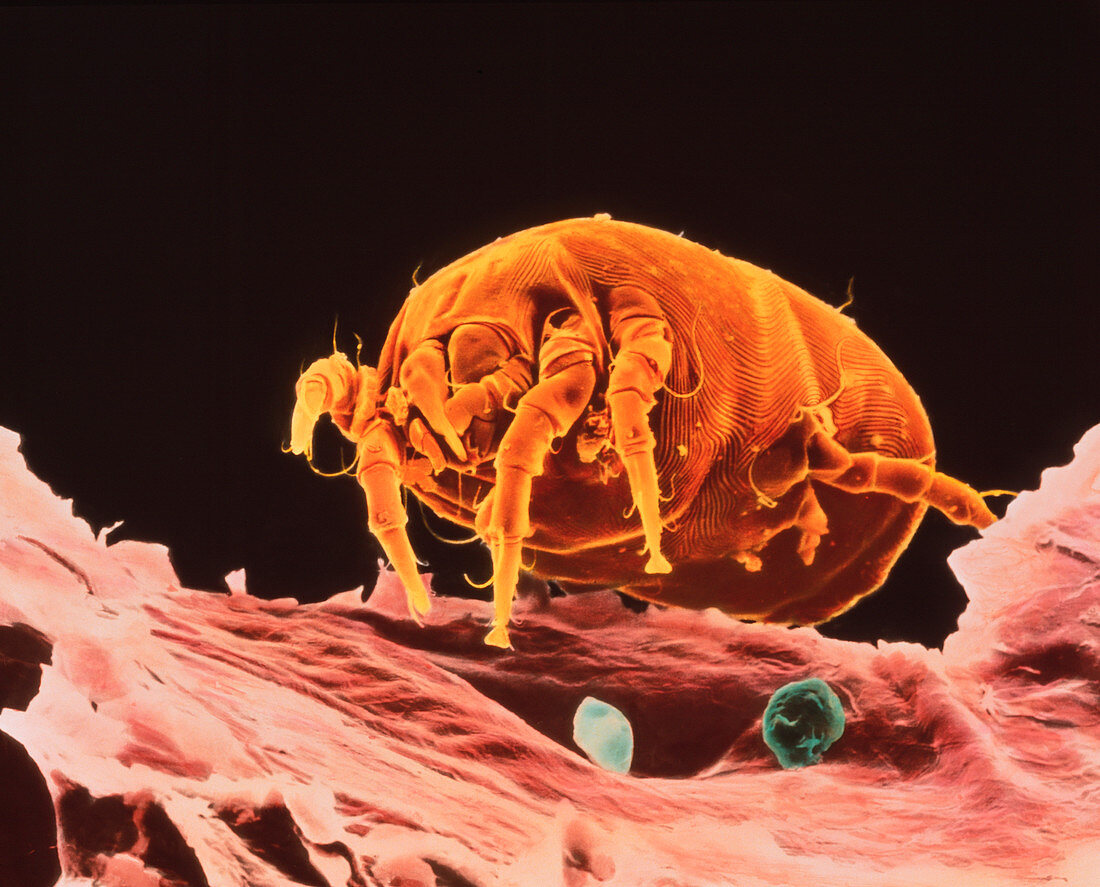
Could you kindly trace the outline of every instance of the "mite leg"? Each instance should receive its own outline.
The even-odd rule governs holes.
[[[763,535],[758,543],[747,549],[737,551],[730,556],[732,560],[742,565],[747,572],[758,572],[764,568],[761,554],[774,537],[791,528],[799,534],[795,551],[802,562],[809,567],[814,562],[822,537],[829,532],[828,518],[817,499],[812,482],[799,483],[799,490],[790,494],[800,496],[796,510],[789,518],[774,525]]]
[[[878,492],[890,494],[905,502],[924,502],[942,512],[954,523],[983,529],[995,522],[996,518],[976,491],[959,481],[935,470],[915,459],[884,456],[873,452],[851,453],[829,435],[819,432],[810,439],[809,456],[810,477],[842,490],[850,492]]]
[[[349,411],[332,413],[333,422],[350,441],[357,442],[361,439],[366,429],[376,416],[379,390],[376,368],[364,365],[358,367],[354,388],[355,394],[354,402]]]
[[[401,497],[400,476],[403,448],[398,442],[394,428],[388,421],[378,419],[366,432],[359,444],[359,467],[356,478],[366,494],[369,527],[395,569],[405,588],[411,617],[419,623],[419,617],[430,610],[430,601],[422,580],[416,568],[416,560],[405,528],[408,520]]]
[[[447,380],[445,355],[442,343],[433,338],[423,342],[402,362],[399,375],[401,386],[405,391],[409,406],[417,408],[423,418],[413,417],[408,424],[408,438],[413,447],[429,458],[435,470],[444,468],[444,456],[432,433],[440,435],[461,463],[467,459],[464,446],[446,413],[445,403],[449,395]]]
[[[445,405],[445,414],[461,438],[471,465],[479,464],[493,452],[505,416],[516,408],[519,398],[532,386],[532,368],[530,360],[522,355],[496,327],[479,322],[461,324],[452,333],[448,341],[447,349],[454,394]]]
[[[822,536],[829,532],[827,516],[816,497],[812,484],[807,484],[805,496],[797,514],[794,525],[799,533],[799,540],[796,552],[807,567],[813,563]]]
[[[658,477],[654,458],[655,438],[649,425],[648,416],[656,401],[654,395],[663,383],[671,362],[671,336],[666,322],[653,317],[630,317],[619,322],[613,333],[618,346],[610,375],[607,396],[615,447],[625,467],[632,496],[642,522],[648,561],[645,567],[647,573],[669,573],[672,567],[660,551],[661,524],[660,520]]]
[[[540,381],[520,398],[512,423],[505,433],[495,460],[496,484],[493,493],[483,504],[475,525],[479,534],[488,540],[493,558],[494,615],[492,629],[484,641],[489,645],[510,648],[508,626],[520,565],[523,540],[530,536],[529,511],[532,479],[541,474],[553,439],[566,433],[583,411],[595,389],[595,375],[591,347],[565,334],[557,340],[578,346],[567,352],[544,343],[541,356]]]

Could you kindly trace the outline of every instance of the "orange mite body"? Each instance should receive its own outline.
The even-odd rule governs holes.
[[[994,521],[977,492],[934,469],[932,433],[920,400],[883,352],[844,315],[770,272],[662,231],[599,217],[551,223],[500,239],[447,266],[413,289],[391,328],[377,369],[352,367],[341,354],[316,362],[299,380],[293,450],[308,453],[308,433],[319,412],[327,412],[359,447],[358,476],[367,494],[371,525],[400,573],[408,542],[393,492],[404,485],[439,515],[478,531],[493,552],[496,617],[488,642],[508,646],[507,625],[519,562],[570,590],[613,587],[644,600],[691,608],[715,607],[739,618],[810,625],[836,616],[882,583],[930,504],[958,523],[984,527]],[[415,581],[404,564],[406,587]]]

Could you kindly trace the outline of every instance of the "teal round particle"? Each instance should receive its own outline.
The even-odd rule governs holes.
[[[816,677],[784,685],[772,695],[763,716],[763,734],[765,742],[775,755],[783,768],[792,769],[819,763],[823,754],[844,732],[845,717],[839,698],[825,682]]]
[[[598,766],[617,773],[628,773],[633,754],[633,733],[629,722],[623,713],[612,705],[591,697],[586,697],[578,707],[573,720],[573,738],[577,745]]]

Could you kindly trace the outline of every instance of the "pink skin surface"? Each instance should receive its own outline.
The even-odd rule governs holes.
[[[232,884],[727,885],[847,884],[852,885],[1086,884],[1100,846],[1100,718],[1097,714],[1100,679],[1100,426],[1080,441],[1072,465],[1044,471],[1041,488],[1012,502],[1005,517],[949,560],[971,601],[942,652],[907,643],[860,644],[827,639],[814,630],[743,624],[712,611],[627,611],[611,593],[518,601],[511,652],[489,651],[480,643],[492,611],[489,602],[436,598],[422,628],[409,621],[400,582],[385,572],[365,606],[355,590],[315,605],[259,600],[247,594],[247,576],[233,574],[231,594],[182,589],[163,546],[99,538],[23,466],[16,435],[0,430],[0,624],[33,628],[51,645],[37,695],[21,710],[2,711],[0,729],[22,743],[43,775],[59,812],[58,849],[66,883],[155,884],[161,875],[187,883]],[[775,688],[815,676],[833,687],[845,708],[846,732],[815,767],[783,772],[761,739],[760,715]],[[620,708],[632,723],[636,753],[630,775],[603,772],[570,742],[575,705],[591,694]],[[15,666],[0,658],[0,676]]]

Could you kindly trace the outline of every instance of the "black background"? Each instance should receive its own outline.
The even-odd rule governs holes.
[[[4,116],[0,424],[22,433],[27,462],[95,526],[126,520],[114,535],[166,543],[184,584],[213,589],[230,569],[245,566],[253,593],[313,600],[373,579],[380,551],[365,533],[365,508],[354,481],[316,478],[301,459],[282,454],[299,365],[329,352],[335,316],[345,351],[358,331],[372,363],[418,265],[423,276],[497,236],[551,220],[600,212],[675,232],[770,269],[836,305],[855,277],[854,317],[908,377],[931,415],[941,468],[979,488],[1035,488],[1042,468],[1069,460],[1073,443],[1100,417],[1097,347],[1097,7],[1093,4],[812,4],[716,5],[414,5],[4,9],[1,14]],[[965,601],[943,558],[975,535],[931,513],[884,589],[823,630],[840,637],[942,642]],[[455,584],[462,569],[487,577],[487,556],[434,543],[413,507],[410,529],[419,554]],[[321,430],[319,463],[339,467],[339,440]]]

